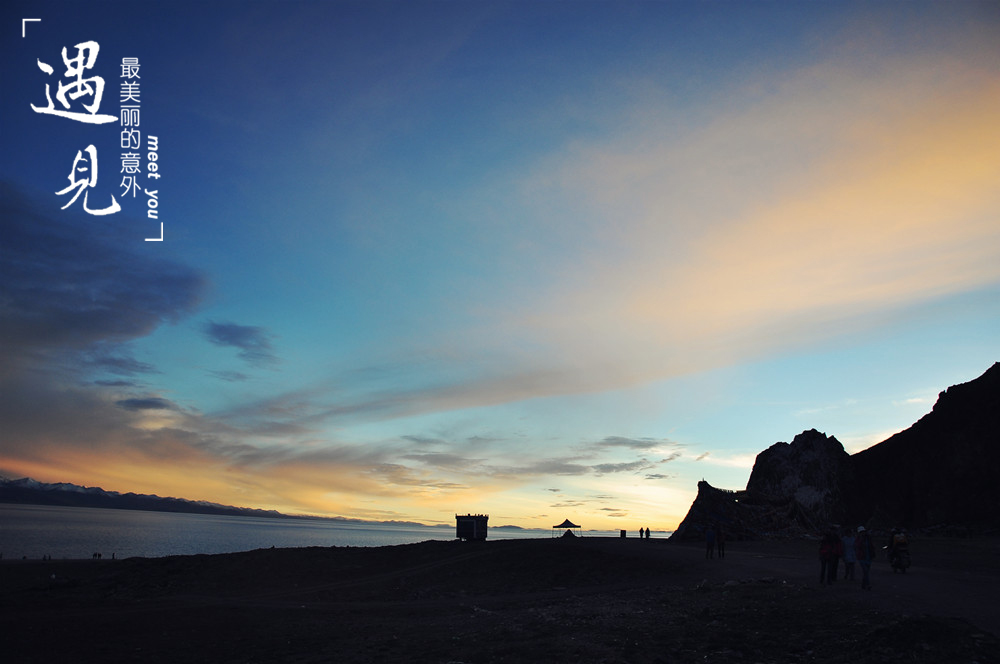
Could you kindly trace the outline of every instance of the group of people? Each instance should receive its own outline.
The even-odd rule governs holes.
[[[855,577],[855,564],[860,565],[862,570],[862,589],[871,590],[870,573],[871,563],[875,556],[875,549],[869,532],[862,526],[858,526],[856,533],[847,528],[841,536],[832,528],[821,539],[819,548],[820,568],[820,585],[833,584],[837,579],[840,558],[844,560],[844,579],[853,581]]]
[[[722,526],[717,524],[714,527],[710,525],[706,530],[706,558],[712,559],[717,551],[719,559],[725,558],[725,535]]]
[[[835,527],[828,530],[821,538],[819,548],[820,570],[820,585],[828,585],[837,582],[840,560],[844,562],[843,580],[855,581],[855,567],[860,565],[862,574],[861,585],[862,589],[871,590],[870,569],[877,553],[869,531],[863,526],[858,526],[855,531],[849,528],[839,532]],[[720,559],[725,557],[725,535],[720,523],[705,527],[706,558],[711,559],[717,554]],[[887,547],[890,562],[896,567],[895,559],[904,558],[907,566],[909,562],[906,535],[901,529],[894,529]],[[640,537],[644,536],[640,528]]]

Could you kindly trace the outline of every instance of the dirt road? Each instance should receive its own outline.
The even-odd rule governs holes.
[[[997,605],[1000,594],[1000,540],[918,539],[911,544],[913,564],[905,574],[893,572],[881,551],[871,570],[872,592],[865,592],[860,589],[861,568],[856,569],[855,582],[841,581],[823,589],[835,596],[859,602],[863,606],[905,615],[931,615],[963,618],[996,635],[1000,635],[1000,610]],[[688,572],[714,582],[737,581],[770,577],[792,583],[819,586],[818,542],[800,541],[728,542],[725,560],[705,558],[703,546],[696,544],[669,544],[655,540],[645,541],[627,541],[641,552],[640,546],[652,544],[644,554],[677,560],[677,552],[685,552],[689,559]],[[663,546],[677,551],[660,551]],[[844,568],[841,564],[838,575],[842,577]],[[614,541],[606,541],[603,545],[614,545]]]

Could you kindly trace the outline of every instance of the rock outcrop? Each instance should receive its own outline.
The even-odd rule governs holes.
[[[869,526],[994,531],[1000,529],[1000,503],[994,485],[1000,473],[1000,363],[996,363],[980,378],[942,391],[932,411],[906,430],[852,457],[835,438],[811,429],[800,434],[790,443],[777,443],[759,454],[744,491],[725,491],[699,481],[697,498],[672,538],[700,538],[708,525],[720,526],[732,537],[747,538],[817,532],[831,524],[865,524]]]
[[[848,500],[856,494],[850,457],[837,439],[810,429],[796,436],[791,443],[779,442],[758,454],[745,491],[732,491],[713,487],[704,481],[698,482],[698,494],[689,512],[672,537],[680,539],[701,537],[708,525],[722,529],[732,539],[751,539],[763,536],[786,536],[816,531],[831,523],[848,523],[855,505]]]
[[[784,498],[771,501],[761,500],[753,501],[747,491],[735,491],[717,488],[703,480],[698,483],[698,494],[688,513],[672,535],[670,539],[701,539],[710,525],[717,533],[720,529],[729,540],[755,539],[766,536],[792,536],[800,533],[803,528],[795,517],[797,510],[793,502]]]
[[[760,504],[789,504],[788,517],[803,526],[816,528],[817,524],[844,523],[855,506],[847,504],[854,491],[854,483],[850,457],[837,439],[812,429],[796,436],[791,443],[778,442],[757,456],[746,490],[750,502]]]

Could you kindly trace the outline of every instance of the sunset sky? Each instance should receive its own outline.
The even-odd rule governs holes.
[[[947,386],[974,379],[1000,358],[1000,3],[582,2],[31,2],[0,8],[0,474],[300,513],[452,524],[455,513],[490,513],[490,523],[548,528],[567,517],[589,529],[672,529],[686,513],[701,478],[723,488],[744,488],[757,452],[814,427],[857,452],[914,423]],[[103,80],[102,125],[35,111],[72,80],[62,59],[90,40],[100,45],[94,62],[79,75]],[[139,59],[139,192],[122,193],[121,59]],[[118,204],[115,214],[90,215],[68,190],[76,157],[97,154],[97,182],[76,176],[91,211]],[[149,136],[157,136],[157,179],[149,178]],[[156,192],[157,220],[149,219],[146,189]],[[95,96],[67,99],[77,113]]]

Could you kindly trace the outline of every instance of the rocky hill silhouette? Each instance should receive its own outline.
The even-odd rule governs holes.
[[[858,516],[884,524],[895,522],[913,528],[956,525],[979,526],[997,529],[1000,525],[1000,502],[996,485],[1000,475],[1000,363],[996,363],[980,377],[967,383],[953,386],[941,393],[932,411],[909,428],[852,457],[863,509]]]
[[[796,436],[791,443],[778,442],[758,455],[745,490],[727,491],[699,481],[697,498],[672,537],[679,539],[701,538],[707,525],[720,525],[730,538],[753,538],[814,533],[834,524],[880,528],[901,527],[951,533],[1000,532],[1000,504],[995,487],[1000,469],[1000,363],[996,363],[979,378],[941,391],[933,410],[909,428],[855,455],[849,455],[837,439],[811,429]]]

